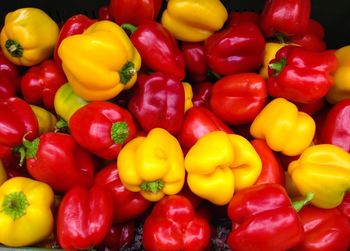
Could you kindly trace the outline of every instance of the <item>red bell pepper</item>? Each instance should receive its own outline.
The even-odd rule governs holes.
[[[319,98],[321,99],[317,99],[317,100],[310,103],[300,103],[294,102],[295,104],[298,108],[298,110],[306,113],[312,116],[321,111],[326,107],[327,103],[326,99],[324,98]]]
[[[163,198],[163,199],[156,203],[150,215],[147,217],[143,226],[143,230],[142,239],[145,250],[156,250],[160,251],[179,250],[204,250],[209,245],[210,239],[210,227],[207,221],[203,217],[197,216],[195,211],[191,203],[186,197],[178,195],[171,195]]]
[[[350,126],[349,128],[350,122],[350,99],[344,99],[331,107],[327,114],[321,131],[320,138],[320,143],[331,144],[338,146],[342,148],[346,151],[350,153]]]
[[[347,251],[350,247],[350,221],[342,214],[340,210],[336,208],[328,209],[323,209],[308,205],[299,211],[299,215],[305,231],[303,240],[293,251],[341,251]]]
[[[350,192],[347,192],[344,197],[342,202],[338,207],[339,209],[348,219],[350,222]]]
[[[1,49],[0,52],[0,76],[4,76],[7,77],[10,81],[14,89],[18,92],[20,91],[20,80],[22,72],[25,68],[21,68],[21,67],[16,65],[9,60],[3,53]]]
[[[293,207],[284,187],[278,184],[265,184],[255,185],[239,191],[232,198],[227,208],[229,217],[232,222],[232,230],[228,236],[227,243],[232,250],[239,251],[268,250],[281,251],[288,250],[296,246],[302,241],[304,233],[303,226],[300,220],[297,212]]]
[[[228,124],[237,125],[244,124],[252,122],[257,115],[264,107],[267,99],[267,87],[265,79],[260,75],[256,73],[240,73],[236,74],[228,75],[222,78],[215,83],[212,89],[209,105],[210,109],[221,119]]]
[[[52,60],[46,60],[36,66],[33,66],[22,76],[21,81],[21,90],[23,97],[28,103],[41,106],[51,111],[55,110],[54,109],[54,99],[56,91],[67,81],[66,77],[61,67],[57,66],[57,64]]]
[[[148,20],[156,20],[158,16],[162,4],[162,0],[109,0],[109,10],[112,16],[117,24],[121,25],[125,23],[129,23],[137,26]]]
[[[262,161],[262,170],[260,175],[255,184],[276,183],[284,186],[285,182],[285,176],[283,167],[276,153],[272,151],[270,147],[267,144],[265,140],[259,139],[255,139],[250,142],[260,157]]]
[[[128,105],[128,108],[131,113],[136,119],[144,130],[148,132],[152,129],[158,127],[165,129],[170,133],[174,135],[180,130],[184,114],[184,102],[185,98],[184,89],[181,83],[172,77],[159,72],[157,72],[150,75],[140,74],[134,91]]]
[[[161,24],[152,20],[148,20],[136,27],[130,24],[123,24],[122,27],[127,30],[131,31],[130,39],[142,58],[143,67],[154,72],[161,72],[171,76],[180,81],[184,79],[185,75],[185,65],[184,60],[177,42],[171,33]]]
[[[28,103],[22,99],[18,97],[11,97],[0,99],[0,158],[10,155],[13,150],[19,149],[22,143],[24,137],[28,140],[32,140],[36,138],[39,134],[38,122],[36,117],[33,111]]]
[[[293,102],[306,103],[311,103],[325,96],[333,84],[333,79],[331,75],[338,69],[338,61],[333,52],[334,51],[326,51],[320,52],[312,51],[296,46],[289,45],[282,48],[276,53],[276,57],[270,62],[268,72],[268,91],[271,96],[276,97],[283,97]]]
[[[196,83],[201,82],[206,80],[208,76],[208,72],[209,68],[207,62],[205,53],[204,44],[203,42],[183,42],[181,45],[181,51],[184,59],[185,65],[186,73],[190,80],[195,82]]]
[[[261,15],[261,25],[265,35],[268,37],[271,37],[281,35],[287,36],[298,35],[304,34],[307,29],[310,17],[311,11],[311,0],[267,0],[263,8]]]
[[[98,14],[98,20],[107,20],[114,21],[114,19],[111,14],[109,10],[109,5],[104,5],[100,7],[99,7],[97,12]]]
[[[192,102],[194,107],[202,106],[204,107],[208,107],[212,89],[213,85],[213,83],[209,82],[201,82],[203,83],[199,83],[195,84],[192,88],[193,92]]]
[[[49,185],[56,191],[54,192],[62,193],[66,192],[77,185],[88,187],[92,184],[94,171],[94,167],[92,157],[89,152],[78,144],[71,135],[62,133],[49,132],[41,135],[32,141],[24,141],[24,145],[26,149],[26,165],[28,170],[32,177]]]
[[[93,183],[107,189],[111,192],[114,206],[114,212],[113,223],[120,223],[128,221],[136,218],[142,215],[153,204],[148,200],[147,200],[137,192],[132,192],[126,189],[122,183],[120,179],[118,170],[116,162],[112,162],[103,168],[95,174]]]
[[[221,31],[215,33],[206,40],[205,41],[205,50],[209,67],[212,71],[218,74],[225,75],[243,72],[249,72],[257,70],[259,68],[263,61],[265,46],[265,40],[259,28],[253,22],[245,22],[227,28]]]
[[[231,26],[245,22],[251,22],[260,27],[261,22],[260,19],[260,15],[258,12],[250,11],[231,11],[226,22],[225,27]]]
[[[111,196],[108,190],[98,186],[93,186],[88,190],[87,188],[79,186],[75,186],[68,191],[64,196],[59,206],[57,216],[57,238],[60,246],[65,250],[75,250],[92,248],[103,242],[109,231],[112,225],[113,211],[113,204]]]
[[[129,111],[113,103],[106,101],[93,101],[82,107],[75,112],[70,119],[68,124],[71,134],[78,143],[91,152],[104,159],[109,160],[116,159],[123,145],[132,139],[136,136],[136,125],[132,116]]]
[[[3,98],[12,97],[16,96],[16,87],[11,80],[7,75],[3,74],[0,71],[0,98]]]
[[[186,113],[183,121],[182,126],[178,134],[177,133],[177,138],[180,144],[185,151],[189,150],[197,141],[201,137],[210,132],[220,130],[224,131],[230,134],[234,132],[220,119],[211,111],[204,107],[191,107]]]
[[[100,251],[107,250],[115,250],[115,251],[119,250],[123,250],[130,246],[134,240],[135,236],[135,223],[132,221],[127,222],[113,225],[112,225],[103,242],[98,247],[97,245],[97,250],[102,250]]]

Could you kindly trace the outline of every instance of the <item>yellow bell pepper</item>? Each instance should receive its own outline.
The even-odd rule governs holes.
[[[137,80],[137,72],[140,68],[141,64],[141,56],[131,42],[128,36],[122,28],[114,22],[106,20],[102,20],[93,24],[81,34],[70,36],[64,39],[59,46],[58,53],[62,61],[62,67],[73,90],[77,95],[88,101],[94,101],[98,100],[102,101],[110,99],[118,95],[122,90],[131,88]]]
[[[54,225],[54,220],[51,208],[54,198],[54,193],[50,186],[45,183],[24,177],[15,177],[7,180],[0,187],[0,242],[6,246],[17,247],[32,245],[41,241],[48,237],[52,233]]]
[[[118,156],[117,162],[120,178],[124,186],[129,190],[135,192],[139,192],[145,198],[151,201],[158,201],[166,195],[170,195],[178,193],[183,187],[185,178],[184,157],[181,147],[177,139],[164,129],[160,128],[154,128],[148,133],[146,137],[142,136],[136,137],[125,145],[121,150]]]
[[[168,0],[167,7],[162,14],[161,21],[162,25],[177,39],[181,41],[196,42],[204,41],[206,39],[215,32],[221,29],[228,18],[228,13],[225,7],[220,0]]]
[[[55,126],[57,121],[57,119],[55,115],[49,111],[39,106],[34,105],[30,105],[38,121],[39,127],[39,133],[40,135],[47,132],[52,132],[55,130]]]
[[[341,47],[340,49],[336,50],[335,55],[337,57],[339,65],[338,68],[335,73],[334,78],[334,83],[330,90],[329,91],[326,96],[327,101],[332,104],[338,103],[339,102],[345,99],[349,99],[350,97],[350,45],[346,45],[348,46]]]
[[[345,194],[350,188],[350,154],[341,148],[337,146],[329,144],[321,144],[317,145],[311,146],[304,151],[299,158],[300,159],[291,162],[288,167],[288,171],[299,192],[304,195],[309,192],[314,194],[311,204],[320,208],[333,208],[338,206],[342,201]]]
[[[12,62],[17,65],[30,66],[36,65],[52,56],[53,51],[59,35],[59,28],[55,21],[43,11],[37,8],[21,8],[11,12],[6,15],[4,25],[1,31],[0,38],[1,49],[6,57]]]
[[[253,137],[261,139],[265,139],[269,147],[273,150],[289,156],[296,156],[302,153],[312,142],[316,130],[316,126],[315,122],[311,116],[303,112],[298,111],[298,109],[296,105],[284,98],[276,98],[266,105],[253,121],[250,127],[250,132]]]
[[[192,87],[189,83],[185,82],[182,82],[183,88],[184,86],[185,100],[185,107],[184,105],[185,109],[184,110],[185,112],[192,107],[193,107],[193,101],[192,103],[193,93]]]
[[[6,181],[7,179],[7,174],[5,169],[1,160],[0,161],[0,185]]]
[[[185,159],[185,168],[187,172],[187,182],[191,191],[200,197],[208,200],[214,204],[219,205],[225,205],[230,201],[235,191],[245,188],[254,184],[260,175],[262,167],[261,159],[249,141],[240,135],[228,134],[222,131],[214,131],[205,135],[198,140],[187,153]]]
[[[267,42],[265,45],[264,57],[263,58],[263,63],[259,71],[259,74],[265,79],[269,78],[268,77],[268,67],[271,60],[274,59],[276,54],[278,50],[289,44],[284,43],[272,42]]]

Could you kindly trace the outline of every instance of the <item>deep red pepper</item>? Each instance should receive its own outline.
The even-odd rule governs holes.
[[[63,193],[78,185],[88,187],[92,184],[94,171],[93,161],[90,153],[78,144],[71,135],[62,133],[49,132],[41,135],[32,141],[25,141],[24,144],[26,148],[26,165],[28,170],[32,177],[49,185],[58,193]]]
[[[267,97],[267,87],[265,79],[260,75],[256,73],[237,73],[239,74],[234,74],[223,77],[214,84],[209,102],[209,107],[220,119],[229,124],[236,125],[244,124],[252,122],[257,115],[263,108],[265,105]]]
[[[109,6],[108,5],[104,5],[98,8],[98,20],[107,20],[114,21],[114,19],[111,14],[109,10]]]
[[[333,105],[330,109],[327,114],[321,131],[320,138],[320,143],[323,143],[336,145],[342,148],[346,151],[350,153],[350,126],[349,128],[350,122],[350,99],[345,99]]]
[[[166,129],[172,134],[176,134],[180,129],[183,120],[184,112],[184,89],[181,83],[172,77],[159,72],[157,72],[150,75],[140,74],[134,91],[128,105],[128,109],[140,124],[143,130],[148,132],[152,129],[158,127]]]
[[[1,161],[3,165],[7,175],[8,179],[14,177],[19,177],[17,176],[23,177],[27,177],[31,178],[31,177],[26,167],[27,166],[22,165],[21,167],[20,162],[20,155],[14,153],[7,156],[1,158]]]
[[[106,236],[102,244],[100,244],[97,248],[98,251],[104,251],[108,250],[111,251],[115,250],[116,251],[125,249],[131,245],[134,240],[135,234],[135,223],[132,221],[118,224],[113,224]]]
[[[16,87],[11,80],[7,75],[3,74],[0,71],[0,98],[3,98],[12,97],[16,96]]]
[[[310,103],[300,103],[294,102],[295,104],[298,108],[298,110],[306,113],[312,116],[324,109],[327,105],[327,102],[325,98],[319,98],[321,99],[317,99],[317,100]]]
[[[93,101],[82,107],[75,112],[70,119],[68,125],[72,135],[77,142],[92,153],[93,153],[102,158],[108,160],[116,159],[123,145],[135,137],[137,129],[133,118],[129,111],[113,103],[106,101]]]
[[[132,32],[130,38],[133,44],[141,55],[143,67],[154,72],[161,72],[171,76],[180,81],[184,79],[185,75],[185,65],[183,57],[177,42],[173,36],[161,23],[152,20],[148,20],[136,27],[129,24],[123,24],[122,27]]]
[[[209,67],[212,71],[218,74],[225,75],[243,72],[248,72],[257,70],[262,63],[265,49],[265,40],[259,28],[253,22],[243,22],[215,33],[206,40],[205,41],[205,50]]]
[[[8,78],[11,82],[13,86],[17,92],[20,91],[20,80],[22,72],[23,69],[10,61],[9,61],[7,57],[5,57],[1,49],[0,52],[0,76],[4,76]]]
[[[331,251],[335,250],[340,251],[345,251],[349,250],[350,246],[350,221],[342,214],[340,210],[336,208],[328,209],[324,209],[318,208],[310,205],[306,205],[299,213],[299,215],[304,228],[305,233],[303,240],[293,251]]]
[[[60,246],[65,250],[79,250],[92,248],[103,242],[109,231],[112,225],[113,211],[113,203],[109,191],[99,186],[93,186],[89,189],[81,186],[75,186],[66,192],[58,208],[57,221],[57,238]]]
[[[38,65],[30,67],[30,69],[22,76],[21,81],[21,90],[23,97],[28,103],[41,106],[51,111],[55,110],[54,109],[54,99],[56,91],[58,90],[60,86],[67,82],[66,76],[61,67],[60,67],[52,60],[46,60]]]
[[[331,75],[335,72],[338,67],[338,61],[333,52],[334,51],[325,51],[321,52],[311,51],[302,47],[289,45],[282,48],[276,53],[276,57],[270,62],[268,72],[268,91],[271,96],[276,97],[282,97],[294,102],[305,103],[311,103],[325,96],[330,88],[333,84],[333,79]]]
[[[231,11],[225,24],[225,27],[230,26],[231,26],[245,22],[252,22],[259,27],[261,23],[260,19],[260,15],[258,12],[250,11]]]
[[[186,76],[188,76],[190,80],[195,82],[196,83],[201,82],[206,80],[208,76],[208,72],[209,68],[207,62],[205,53],[204,44],[203,42],[183,42],[181,45],[181,51],[184,59],[186,72]]]
[[[109,0],[109,10],[114,19],[117,24],[121,25],[125,23],[130,23],[137,26],[148,20],[156,20],[158,16],[162,4],[162,0]]]
[[[143,245],[146,250],[157,250],[161,251],[178,250],[204,250],[209,245],[210,239],[210,227],[207,221],[202,217],[197,215],[191,203],[186,197],[178,195],[171,195],[163,198],[163,199],[156,203],[150,215],[147,217],[143,226]]]
[[[212,89],[213,85],[213,83],[209,82],[202,82],[197,84],[196,84],[192,87],[193,93],[192,102],[194,107],[202,106],[204,107],[208,107]]]
[[[104,187],[112,193],[113,199],[114,208],[114,212],[113,223],[120,223],[128,221],[136,218],[142,215],[153,204],[147,200],[138,193],[127,190],[121,181],[119,175],[116,162],[112,162],[104,167],[98,172],[94,175],[94,184]]]
[[[350,192],[347,192],[344,197],[342,202],[338,207],[339,209],[348,219],[350,222]]]

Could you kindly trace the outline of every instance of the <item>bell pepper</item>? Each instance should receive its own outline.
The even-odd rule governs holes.
[[[53,60],[46,60],[36,66],[33,66],[25,72],[21,79],[21,92],[24,98],[28,103],[41,106],[51,111],[55,110],[54,109],[54,97],[56,92],[63,84],[67,82],[65,75],[61,68],[57,66]]]
[[[297,35],[304,34],[307,29],[311,13],[311,0],[291,0],[287,1],[283,0],[267,0],[263,8],[261,15],[261,26],[264,33],[266,37],[272,37],[276,36],[281,35],[288,37],[293,35]]]
[[[109,9],[109,5],[103,5],[99,7],[97,11],[98,20],[107,20],[114,21],[114,19]]]
[[[182,85],[184,89],[185,98],[184,107],[184,112],[186,113],[189,109],[193,107],[193,101],[192,103],[193,94],[192,85],[190,83],[186,82],[182,82]]]
[[[203,83],[199,83],[193,86],[193,95],[192,102],[195,107],[201,106],[205,107],[209,107],[209,102],[212,90],[213,84],[214,83],[208,82],[201,82]]]
[[[152,20],[145,21],[137,27],[130,24],[122,24],[121,27],[131,32],[130,39],[142,58],[142,67],[143,67],[150,71],[157,72],[161,72],[167,75],[170,75],[179,81],[183,80],[185,76],[185,66],[183,57],[177,42],[169,31],[161,24]]]
[[[205,51],[209,68],[217,74],[226,75],[245,72],[249,72],[257,70],[263,62],[263,58],[265,47],[265,40],[259,28],[253,23],[245,22],[247,23],[242,23],[229,27],[210,36],[205,42]]]
[[[127,108],[139,123],[143,130],[147,132],[154,128],[163,128],[172,134],[176,134],[180,129],[184,114],[184,110],[185,96],[184,89],[181,83],[172,77],[159,72],[157,72],[150,75],[139,74],[137,84],[133,92]]]
[[[29,104],[21,98],[17,97],[12,97],[8,98],[0,99],[0,158],[4,157],[12,153],[10,152],[19,148],[18,147],[22,145],[22,141],[24,137],[29,140],[32,140],[37,137],[39,132],[37,119]]]
[[[349,58],[350,52],[350,45],[348,45],[340,48],[335,51],[335,55],[339,63],[338,69],[336,71],[334,75],[334,83],[329,91],[326,96],[327,101],[332,104],[334,104],[344,99],[350,98],[350,73],[349,75],[350,67],[350,62]]]
[[[233,134],[229,134],[223,131],[214,131],[206,134],[197,140],[197,141],[188,152],[185,157],[185,168],[187,172],[187,183],[191,191],[198,196],[207,200],[216,205],[224,205],[229,203],[235,191],[245,188],[254,184],[261,173],[262,165],[261,159],[249,141],[240,135]]]
[[[293,102],[306,103],[311,103],[325,96],[328,92],[333,84],[332,74],[338,69],[338,61],[333,52],[329,51],[316,52],[297,46],[290,45],[282,48],[276,53],[276,57],[269,62],[268,79],[268,90],[270,95],[274,97],[283,97]]]
[[[0,98],[5,98],[12,97],[16,96],[16,88],[15,86],[9,77],[4,74],[3,75],[0,71]]]
[[[299,192],[303,195],[309,192],[313,193],[314,197],[310,204],[320,208],[333,208],[338,206],[342,201],[345,194],[350,188],[350,153],[337,146],[329,144],[320,144],[318,145],[311,146],[304,150],[298,159],[290,163],[288,167],[288,171]]]
[[[178,250],[205,250],[208,246],[210,242],[210,227],[208,223],[204,218],[197,215],[197,213],[190,202],[186,197],[178,195],[172,195],[163,198],[161,201],[157,202],[149,216],[147,217],[143,226],[142,241],[145,250],[157,250],[161,251]]]
[[[54,199],[54,193],[49,185],[36,180],[24,177],[14,177],[4,182],[0,187],[0,203],[1,207],[0,214],[0,243],[12,247],[21,247],[33,245],[45,239],[53,232],[54,226],[54,217],[51,209]]]
[[[205,40],[214,33],[222,28],[228,17],[228,13],[222,2],[218,0],[204,0],[200,1],[196,0],[169,0],[167,3],[166,9],[162,12],[161,21],[165,28],[169,30],[177,40],[188,42],[199,42]]]
[[[94,169],[94,165],[91,154],[77,143],[72,136],[64,133],[47,132],[32,141],[27,140],[23,143],[26,150],[26,166],[31,176],[37,180],[44,182],[51,186],[56,193],[64,193],[73,187],[77,185],[88,187],[92,184]]]
[[[71,134],[77,142],[92,153],[106,160],[113,160],[117,158],[119,152],[125,143],[126,143],[136,136],[136,125],[132,116],[127,110],[113,103],[105,101],[92,101],[79,109],[74,113],[70,119],[68,124]]]
[[[11,83],[11,87],[18,92],[20,91],[20,80],[22,72],[22,70],[20,66],[18,66],[10,61],[4,54],[2,50],[0,50],[0,76],[3,77],[8,78]]]
[[[326,100],[323,96],[323,98],[318,99],[310,103],[302,103],[294,102],[295,105],[297,105],[299,111],[304,112],[314,117],[315,121],[316,120],[315,118],[318,112],[325,111],[325,110],[328,105]],[[318,127],[317,129],[319,129]]]
[[[63,67],[62,66],[62,62],[58,54],[58,49],[62,41],[66,38],[70,36],[83,33],[87,28],[95,22],[98,21],[93,19],[92,19],[87,16],[83,14],[78,14],[71,16],[65,21],[60,29],[59,35],[57,41],[55,45],[53,56],[53,59],[59,68]]]
[[[108,5],[110,13],[114,20],[117,24],[121,25],[125,23],[130,23],[137,26],[149,20],[156,20],[158,17],[162,3],[162,0],[141,0],[143,1],[135,0],[110,0]]]
[[[231,250],[240,251],[267,250],[282,251],[289,250],[299,244],[303,240],[304,234],[303,226],[300,220],[297,212],[290,200],[284,187],[278,184],[263,184],[252,186],[237,192],[232,199],[227,207],[228,215],[232,223],[232,229],[228,236],[227,242]],[[296,203],[295,207],[300,209],[300,204],[306,204],[307,200]]]
[[[8,177],[7,178],[7,173],[3,164],[2,160],[0,160],[0,185],[6,181]]]
[[[58,209],[56,223],[57,221],[57,237],[59,245],[65,250],[74,250],[91,248],[101,243],[108,233],[112,225],[113,213],[113,204],[111,196],[108,190],[99,186],[93,186],[89,189],[77,185],[65,193]]]
[[[113,22],[108,20],[98,21],[91,25],[81,34],[76,34],[63,39],[58,49],[58,54],[62,61],[62,66],[69,83],[76,94],[84,99],[91,101],[104,101],[112,98],[116,96],[125,89],[130,89],[136,81],[137,77],[137,72],[140,68],[141,64],[141,60],[140,55],[131,42],[128,36],[120,26]]]
[[[130,247],[134,240],[135,236],[135,223],[132,221],[128,221],[128,222],[117,224],[112,225],[112,226],[101,244],[97,246],[97,250],[120,250],[125,249],[128,247]]]
[[[238,73],[236,74],[226,75],[216,82],[213,86],[209,103],[210,109],[223,121],[231,125],[235,125],[246,124],[252,122],[259,112],[262,110],[266,103],[267,97],[267,86],[265,80],[258,73]]]
[[[185,179],[185,173],[183,152],[179,143],[175,137],[170,134],[167,130],[160,128],[154,128],[145,136],[138,136],[127,143],[121,150],[118,156],[117,163],[119,172],[119,176],[124,186],[129,190],[133,192],[139,192],[145,198],[151,201],[158,201],[166,195],[170,195],[178,193],[183,187]]]
[[[57,119],[55,115],[49,111],[39,106],[34,105],[30,105],[36,117],[38,122],[39,134],[40,135],[47,132],[52,132],[56,129],[55,128],[57,122]]]
[[[227,20],[225,25],[226,27],[231,26],[245,22],[252,22],[258,26],[259,27],[261,22],[260,19],[260,13],[253,11],[238,11],[234,10],[229,13],[228,20]]]
[[[349,221],[350,219],[350,192],[347,192],[344,197],[342,202],[341,203],[337,208],[348,218]]]
[[[55,45],[57,41],[59,33],[59,27],[53,19],[41,9],[32,7],[20,8],[6,14],[3,28],[2,28],[0,36],[0,45],[5,56],[12,62],[17,65],[32,66],[37,64],[51,57],[53,53]]]
[[[206,134],[213,131],[217,131],[221,130],[229,134],[233,133],[231,129],[219,118],[213,112],[208,109],[204,107],[193,107],[186,112],[181,128],[179,132],[176,136],[180,144],[186,153],[197,141],[197,140]]]
[[[311,116],[303,112],[299,112],[297,106],[291,102],[283,98],[275,98],[266,105],[253,121],[250,127],[250,132],[253,137],[260,139],[265,139],[268,145],[273,151],[280,152],[288,156],[296,156],[302,153],[311,143],[315,134],[316,126],[315,122]]]

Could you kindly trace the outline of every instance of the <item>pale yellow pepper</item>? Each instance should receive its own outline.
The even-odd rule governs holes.
[[[193,101],[192,103],[193,93],[192,87],[189,83],[185,82],[182,82],[183,88],[184,86],[185,98],[185,104],[184,108],[185,107],[184,111],[186,112],[188,110],[193,107]]]

